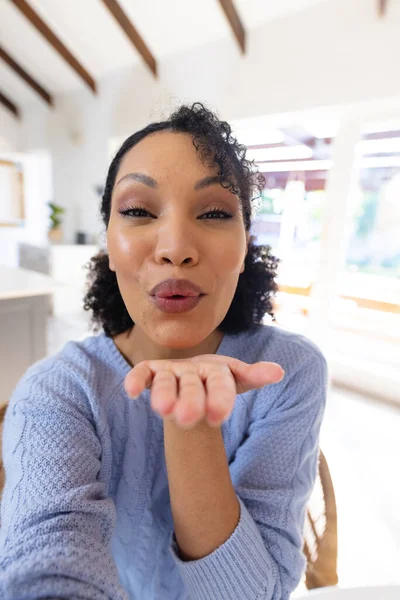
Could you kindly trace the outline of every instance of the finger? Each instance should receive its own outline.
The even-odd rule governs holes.
[[[178,400],[175,406],[174,413],[177,422],[189,426],[193,426],[203,418],[205,413],[205,406],[206,394],[204,385],[196,370],[186,370],[180,374],[179,381],[179,395]]]
[[[205,382],[207,398],[206,403],[206,417],[210,426],[218,426],[229,417],[233,409],[236,398],[236,385],[230,369],[227,365],[220,365],[217,369],[209,369],[207,377]]]
[[[283,378],[285,373],[283,369],[276,363],[262,361],[252,364],[245,363],[241,361],[237,361],[229,365],[236,382],[237,393],[241,394],[252,389],[257,389],[272,384],[280,382]]]
[[[125,389],[130,396],[135,397],[139,395],[143,390],[143,389],[152,387],[152,382],[155,375],[160,368],[160,363],[163,370],[172,370],[172,361],[161,360],[146,360],[140,362],[131,369],[125,378]],[[180,363],[188,363],[191,359],[175,359],[173,363],[177,362],[179,367],[183,369],[186,367]]]
[[[194,364],[201,362],[207,362],[215,364],[227,364],[235,378],[237,385],[237,393],[242,393],[251,389],[255,389],[266,385],[280,382],[283,379],[285,372],[279,364],[272,362],[262,361],[250,364],[235,358],[227,356],[210,354],[196,356],[191,359]]]
[[[169,368],[165,370],[157,371],[153,379],[151,390],[151,407],[163,417],[169,415],[173,410],[178,398],[178,382],[176,376]]]
[[[146,361],[142,361],[133,367],[131,371],[126,376],[124,381],[124,385],[125,389],[129,396],[134,398],[138,396],[146,387],[150,387],[152,383],[155,372],[149,366]]]
[[[250,374],[248,374],[250,381],[258,387],[269,384],[278,383],[284,378],[285,372],[283,368],[277,363],[264,361],[260,361],[251,365]]]

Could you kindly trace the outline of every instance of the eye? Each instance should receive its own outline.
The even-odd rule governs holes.
[[[202,217],[212,214],[218,214],[221,216],[217,218],[219,219],[228,219],[233,217],[233,214],[223,209],[215,208],[203,214]]]
[[[146,209],[140,206],[130,207],[118,211],[120,214],[132,217],[134,218],[144,216],[143,214],[148,215],[152,216]],[[228,219],[233,217],[233,214],[223,209],[215,208],[201,215],[201,218],[210,215],[220,215],[217,217],[210,217],[216,219]],[[136,214],[141,212],[142,214]],[[205,220],[209,220],[208,218]]]
[[[139,212],[148,214],[146,215],[150,215],[150,214],[147,210],[142,207],[138,206],[134,207],[129,207],[123,210],[117,210],[120,214],[132,217],[138,217],[143,215],[133,214],[131,213]]]

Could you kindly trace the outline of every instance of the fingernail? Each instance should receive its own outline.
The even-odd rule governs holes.
[[[276,383],[277,383],[282,380],[285,374],[285,372],[279,365],[275,365],[272,367],[271,365],[271,375],[273,379],[277,379]]]

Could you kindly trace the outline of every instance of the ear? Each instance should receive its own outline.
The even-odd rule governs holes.
[[[115,267],[113,262],[109,254],[109,268],[110,270],[115,272]]]

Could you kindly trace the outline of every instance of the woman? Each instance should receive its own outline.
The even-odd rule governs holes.
[[[32,366],[16,386],[6,415],[3,447],[6,481],[1,510],[1,596],[4,600],[56,598],[163,600],[286,600],[299,582],[305,563],[301,549],[305,508],[316,478],[319,433],[325,405],[327,376],[326,360],[308,339],[261,322],[266,313],[271,314],[277,262],[267,248],[255,246],[250,237],[252,196],[264,183],[231,133],[231,128],[199,103],[177,109],[167,121],[150,125],[126,139],[110,165],[100,211],[107,231],[107,250],[92,260],[85,306],[102,332],[79,342],[69,342],[59,353]]]

